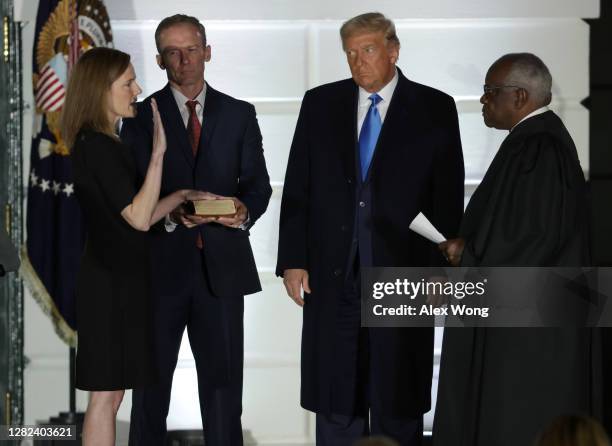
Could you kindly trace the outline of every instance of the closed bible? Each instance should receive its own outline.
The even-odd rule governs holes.
[[[234,201],[230,199],[220,199],[216,200],[198,200],[189,202],[189,211],[194,214],[200,216],[219,216],[232,215],[236,213],[236,209]]]

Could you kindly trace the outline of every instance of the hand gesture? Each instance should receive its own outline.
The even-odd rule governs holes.
[[[203,217],[187,213],[187,211],[184,205],[180,203],[170,214],[171,220],[177,224],[181,224],[188,228],[192,228],[201,224],[208,223],[215,221],[217,217]],[[210,192],[186,189],[176,192],[180,194],[183,202],[201,200],[213,200],[218,199],[218,196]]]
[[[218,223],[228,227],[237,228],[241,226],[246,220],[248,215],[248,211],[245,205],[238,198],[234,197],[220,197],[218,198],[230,199],[234,201],[236,212],[235,214],[228,216],[219,216],[216,221]]]
[[[156,101],[153,97],[151,100],[151,105],[153,118],[153,137],[152,154],[154,155],[161,156],[165,153],[167,146],[165,131],[158,108]]]
[[[183,200],[186,201],[210,200],[215,200],[219,197],[215,194],[206,191],[190,190],[188,189],[183,191]]]
[[[311,290],[309,286],[309,275],[307,270],[301,269],[285,269],[283,275],[283,283],[289,296],[293,299],[295,303],[301,307],[304,305],[304,300],[300,291],[303,289],[305,294],[306,293],[310,294]]]
[[[453,266],[459,266],[461,262],[462,255],[464,248],[465,242],[463,238],[458,238],[454,239],[450,239],[440,243],[438,246],[438,248],[443,254],[447,261]]]

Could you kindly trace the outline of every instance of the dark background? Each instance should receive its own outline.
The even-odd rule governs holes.
[[[587,20],[591,27],[590,42],[590,96],[584,103],[590,110],[590,173],[592,245],[593,263],[598,266],[612,266],[612,0],[601,0],[601,18],[594,20]],[[603,395],[604,407],[604,423],[608,432],[612,434],[612,328],[603,329],[604,391]]]

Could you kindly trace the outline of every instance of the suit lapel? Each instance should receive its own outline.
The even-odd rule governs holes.
[[[175,99],[170,87],[168,83],[165,88],[160,91],[156,96],[161,114],[163,124],[168,137],[168,141],[172,141],[177,143],[186,160],[193,169],[194,161],[193,153],[183,121]]]
[[[209,154],[213,134],[218,121],[218,119],[222,112],[222,98],[221,94],[207,84],[205,100],[203,112],[202,129],[199,142],[198,155],[196,162],[198,165],[202,163],[206,164],[205,159]]]
[[[411,99],[409,81],[406,79],[398,68],[398,83],[392,96],[381,130],[365,181],[365,183],[369,182],[373,173],[375,174],[377,167],[384,158],[386,151],[392,150],[396,141],[402,141],[403,144],[409,144],[404,135],[414,135],[418,134],[418,129],[415,125],[418,119],[416,115],[411,119],[409,119],[409,111]]]
[[[207,84],[206,95],[203,113],[202,133],[200,141],[200,150],[203,144],[207,145],[210,141],[219,117],[221,113],[221,94],[218,92]]]
[[[346,178],[353,182],[359,180],[359,174],[355,171],[358,160],[357,129],[358,86],[352,80],[348,80],[346,88],[342,91],[342,95],[339,102],[340,109],[337,115],[340,119],[338,127],[338,134],[341,139],[338,144],[341,149]]]

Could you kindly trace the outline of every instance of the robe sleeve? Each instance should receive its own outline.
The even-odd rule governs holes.
[[[564,234],[576,224],[574,196],[579,186],[571,174],[569,154],[565,147],[551,135],[543,133],[533,135],[525,139],[512,149],[494,184],[488,184],[492,189],[487,205],[479,217],[478,229],[466,242],[462,264],[467,265],[502,266],[519,265],[524,266],[555,265],[563,243]]]

